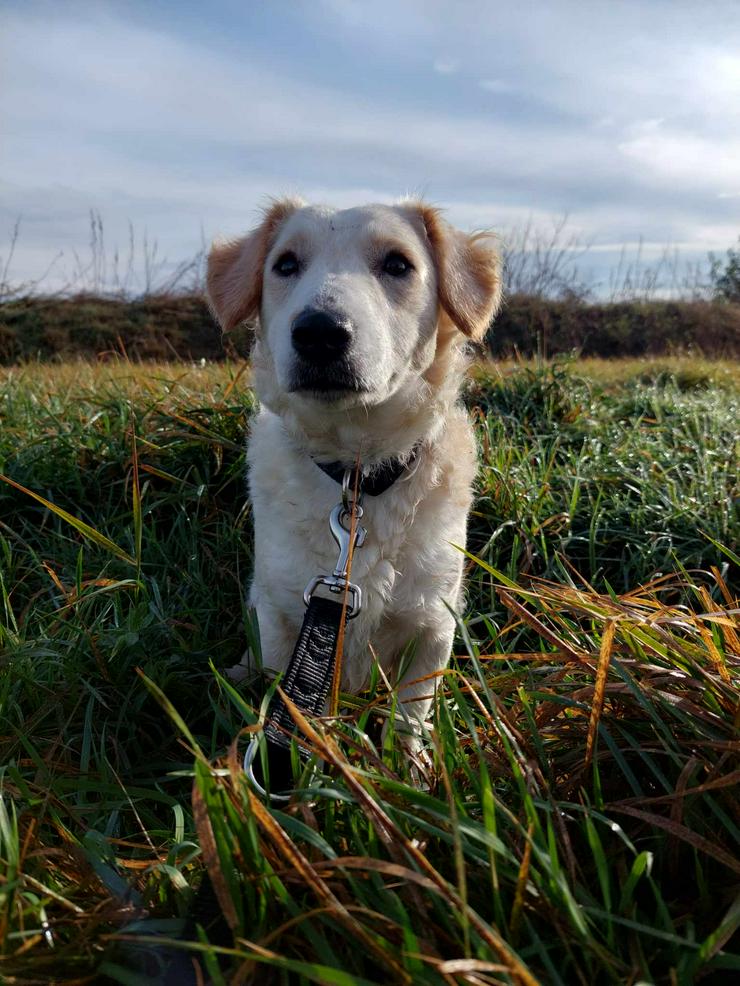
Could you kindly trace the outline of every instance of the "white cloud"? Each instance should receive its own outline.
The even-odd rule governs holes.
[[[498,79],[481,79],[479,82],[479,87],[486,91],[502,94],[509,93],[515,91],[515,87],[511,84],[504,80]]]
[[[626,158],[637,162],[648,176],[659,182],[669,182],[674,188],[681,187],[688,189],[703,187],[715,195],[720,195],[723,188],[737,180],[740,167],[740,138],[721,139],[699,136],[656,127],[645,129],[642,134],[619,144],[618,149]]]
[[[637,136],[650,135],[662,127],[665,122],[664,117],[659,117],[636,121],[629,129]]]
[[[455,74],[459,69],[459,61],[451,58],[439,58],[434,61],[433,66],[435,72],[445,75]]]

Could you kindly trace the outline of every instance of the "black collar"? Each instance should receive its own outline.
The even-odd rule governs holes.
[[[422,443],[418,443],[413,449],[408,459],[392,458],[380,463],[372,469],[368,475],[364,475],[360,466],[359,491],[370,496],[379,496],[388,490],[415,461]],[[338,461],[325,463],[314,460],[316,465],[328,476],[336,482],[341,485],[346,471],[349,467]],[[353,465],[349,489],[355,488],[357,467]]]

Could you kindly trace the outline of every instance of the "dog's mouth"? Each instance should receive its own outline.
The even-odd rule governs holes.
[[[349,396],[365,394],[369,392],[367,387],[346,363],[338,361],[336,365],[321,366],[299,365],[294,371],[289,392],[313,396],[325,401],[338,400]]]

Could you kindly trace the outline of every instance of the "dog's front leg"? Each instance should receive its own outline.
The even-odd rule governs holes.
[[[422,733],[428,716],[433,704],[441,672],[447,667],[450,658],[455,630],[455,620],[446,610],[434,625],[422,628],[416,639],[416,649],[412,663],[397,686],[398,701],[395,718],[395,732],[400,735],[402,746],[411,754],[417,754],[422,746]],[[384,738],[390,725],[386,723],[383,733]]]
[[[248,675],[261,667],[274,673],[283,672],[287,669],[299,630],[300,624],[286,615],[281,608],[273,604],[269,600],[257,598],[253,595],[251,601],[256,613],[259,632],[260,652],[260,660],[249,648],[244,654],[239,664],[228,669],[226,673],[231,680],[237,682],[244,680]]]

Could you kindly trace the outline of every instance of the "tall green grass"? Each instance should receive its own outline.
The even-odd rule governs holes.
[[[378,680],[366,696],[345,698],[338,722],[301,722],[301,734],[325,763],[288,808],[266,810],[244,784],[238,760],[257,718],[264,685],[258,679],[237,690],[221,675],[258,631],[242,600],[251,565],[250,512],[245,500],[243,444],[253,400],[237,366],[68,366],[15,368],[0,376],[0,595],[0,972],[8,982],[79,981],[158,982],[172,956],[197,960],[214,983],[722,983],[740,973],[738,761],[738,396],[730,366],[700,374],[689,364],[626,370],[561,365],[477,369],[466,397],[480,438],[482,468],[469,542],[468,605],[428,738],[429,760],[412,768],[379,733],[393,703]],[[214,890],[220,921],[198,909],[200,928],[185,919],[206,870]]]

